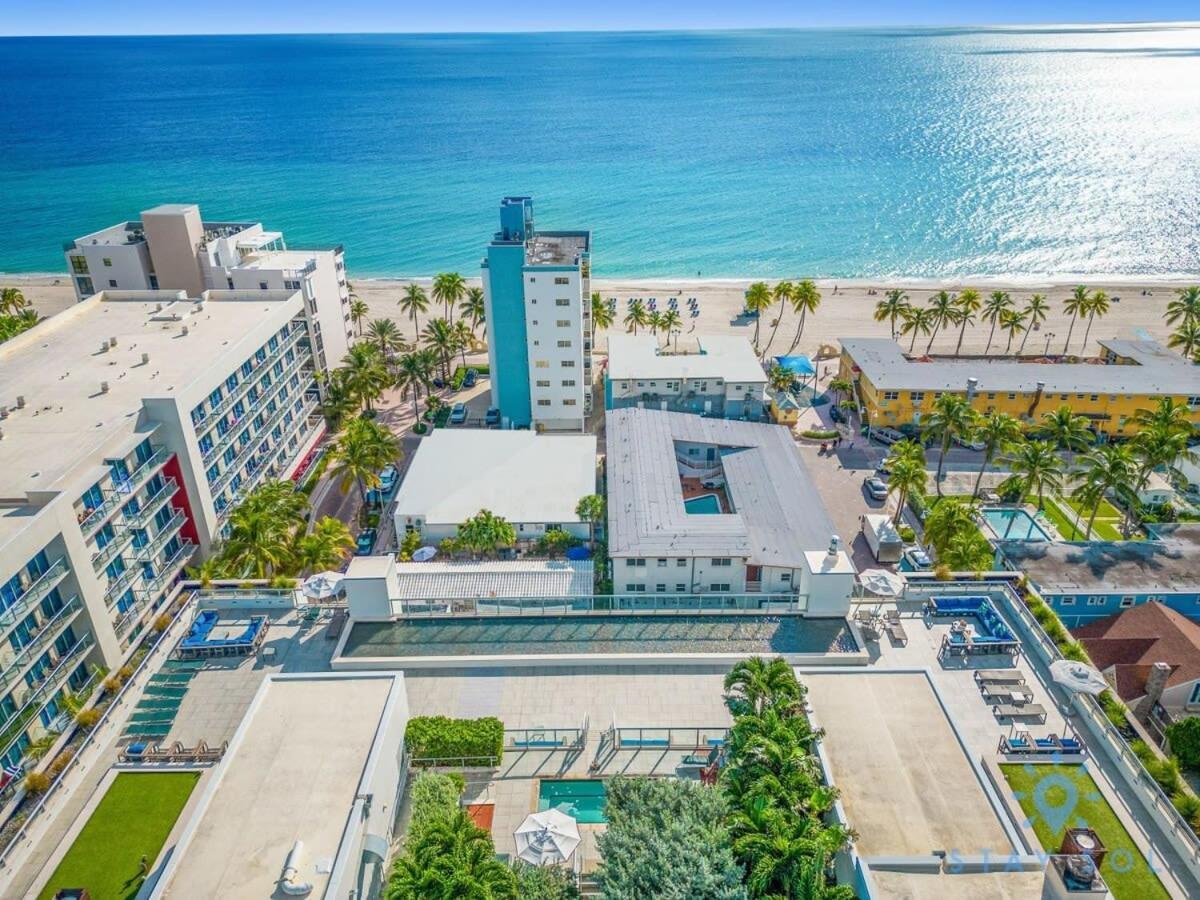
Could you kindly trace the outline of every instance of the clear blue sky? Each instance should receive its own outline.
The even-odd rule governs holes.
[[[1200,17],[1200,4],[1195,0],[1059,0],[856,0],[840,3],[810,0],[604,0],[593,2],[574,0],[303,0],[213,0],[207,3],[182,3],[171,0],[122,0],[108,4],[87,0],[0,0],[0,35],[395,32],[443,32],[748,28],[898,25],[960,25],[1042,23],[1085,23],[1194,20]]]

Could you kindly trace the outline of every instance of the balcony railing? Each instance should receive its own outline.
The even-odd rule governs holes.
[[[261,446],[269,436],[271,431],[282,419],[293,406],[293,398],[289,398],[284,404],[280,406],[264,424],[257,434],[251,439],[234,460],[218,478],[212,486],[212,491],[214,495],[221,493],[234,475],[241,471],[249,459]],[[310,409],[316,406],[315,400],[310,400],[295,415],[297,419],[305,417]]]
[[[115,579],[110,580],[104,596],[106,605],[110,607],[114,604],[121,593],[132,585],[133,581],[139,576],[140,572],[136,567],[125,568]]]
[[[260,381],[261,375],[285,355],[288,349],[294,347],[298,344],[300,336],[306,333],[303,328],[296,328],[276,351],[268,355],[266,359],[254,366],[248,375],[242,376],[238,386],[223,399],[214,410],[204,410],[204,417],[199,424],[220,418],[227,413],[238,400],[244,398],[248,391]],[[292,365],[303,356],[297,352],[297,358]],[[286,368],[282,377],[286,377]]]
[[[132,532],[127,528],[122,528],[105,546],[92,555],[92,566],[98,572],[104,568],[132,539]]]
[[[78,596],[73,596],[63,607],[40,626],[30,642],[19,650],[0,676],[0,691],[6,691],[13,682],[23,673],[24,669],[45,647],[49,646],[62,630],[80,611],[82,606]]]
[[[115,509],[124,503],[171,455],[169,448],[159,447],[128,477],[118,480],[114,478],[112,488],[105,490],[103,502],[81,521],[80,527],[86,538],[90,537]]]
[[[68,572],[68,567],[65,558],[59,558],[36,580],[28,588],[17,601],[0,615],[0,630],[9,627],[24,617],[31,608],[59,584]]]
[[[180,528],[187,518],[183,510],[176,510],[175,514],[164,524],[156,535],[146,544],[137,550],[137,556],[139,560],[150,561],[156,556],[173,536],[179,532]]]
[[[0,756],[6,755],[31,721],[45,704],[50,696],[59,688],[93,644],[93,635],[89,632],[79,639],[59,660],[51,672],[45,677],[33,685],[22,706],[0,726]]]
[[[135,513],[128,516],[125,521],[135,527],[145,527],[166,501],[178,491],[178,485],[175,479],[167,477],[164,481],[164,485],[154,494],[145,501],[143,506]]]
[[[244,421],[271,399],[277,396],[280,388],[299,370],[304,369],[305,363],[311,363],[311,358],[307,355],[298,355],[296,359],[284,369],[270,387],[266,388],[260,396],[248,406],[240,418],[230,425],[228,430],[207,451],[202,454],[202,462],[206,467],[215,459],[218,452],[227,446],[227,438],[231,439],[233,434]]]
[[[119,636],[123,636],[124,632],[139,619],[141,615],[160,593],[167,588],[183,566],[189,561],[195,550],[195,545],[185,541],[178,551],[162,566],[159,574],[140,594],[140,598],[120,615],[114,623],[115,630]]]

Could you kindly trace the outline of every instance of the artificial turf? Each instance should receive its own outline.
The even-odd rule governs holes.
[[[200,777],[196,772],[159,773],[120,773],[114,780],[39,896],[39,900],[50,900],[58,890],[65,888],[85,888],[93,900],[134,900],[145,876],[141,862],[144,855],[151,868]]]
[[[1097,833],[1108,852],[1101,869],[1101,874],[1116,900],[1169,900],[1168,894],[1083,765],[1037,764],[1002,764],[1000,767],[1046,852],[1058,852],[1066,829],[1070,827],[1089,827]],[[1073,808],[1065,809],[1071,790],[1061,779],[1066,779],[1074,787],[1075,801]],[[1049,815],[1040,814],[1039,806],[1049,811]]]

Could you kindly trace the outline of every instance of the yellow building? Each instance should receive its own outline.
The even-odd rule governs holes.
[[[1200,422],[1200,368],[1154,341],[1099,341],[1103,352],[1098,362],[1051,362],[1045,357],[932,357],[907,355],[894,340],[871,338],[843,338],[839,376],[853,383],[865,420],[876,427],[918,424],[932,412],[934,400],[945,391],[964,395],[978,413],[1005,412],[1027,424],[1040,420],[1041,415],[1064,404],[1091,421],[1095,431],[1108,436],[1129,436],[1137,429],[1133,419],[1137,410],[1151,407],[1165,396],[1190,406],[1193,424]]]
[[[773,422],[780,425],[793,426],[799,422],[800,405],[794,396],[788,392],[777,391],[771,396],[769,406],[769,414]]]

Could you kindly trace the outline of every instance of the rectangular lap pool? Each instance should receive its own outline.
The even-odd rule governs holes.
[[[1052,536],[1024,509],[986,508],[981,511],[984,518],[997,538],[1004,540],[1027,541],[1052,541]]]
[[[556,807],[582,824],[604,824],[606,820],[604,813],[606,798],[606,789],[603,779],[577,779],[547,780],[540,781],[538,804],[538,812]]]
[[[814,654],[858,651],[855,641],[844,619],[808,619],[798,616],[736,615],[620,615],[433,618],[354,623],[342,652],[342,657],[428,657],[534,655],[718,653],[731,654]]]
[[[719,499],[715,494],[707,494],[685,500],[684,504],[686,512],[691,515],[702,514],[721,514],[721,509]]]

